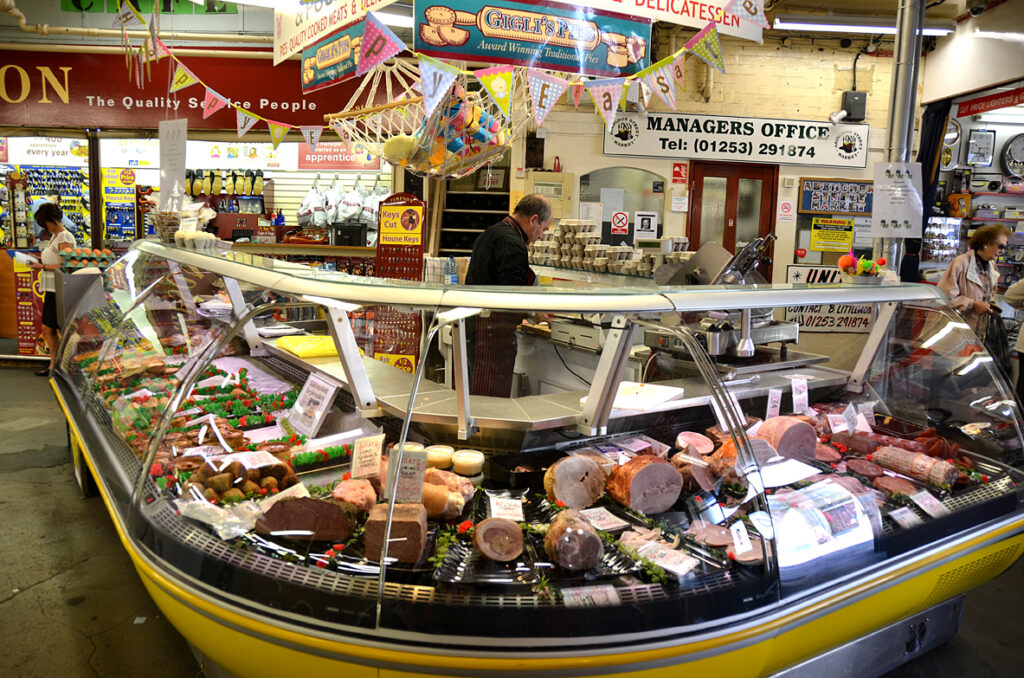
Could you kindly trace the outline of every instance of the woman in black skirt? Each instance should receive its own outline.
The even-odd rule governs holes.
[[[34,217],[37,224],[51,234],[41,254],[41,263],[31,264],[32,268],[40,271],[40,288],[44,295],[44,301],[42,318],[43,336],[49,350],[50,358],[49,367],[36,373],[37,376],[48,376],[54,364],[58,343],[59,321],[57,315],[55,292],[56,288],[54,271],[60,268],[60,251],[74,248],[75,238],[64,226],[62,222],[63,215],[59,207],[52,203],[44,203],[37,208]]]

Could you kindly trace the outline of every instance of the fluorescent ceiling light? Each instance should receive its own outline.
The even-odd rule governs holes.
[[[811,15],[777,14],[773,26],[775,30],[844,33],[885,34],[895,35],[897,31],[894,17],[891,24],[887,19],[879,17],[845,16],[835,15]],[[925,23],[922,33],[927,36],[940,36],[952,33],[955,29],[951,21],[930,21]]]
[[[405,14],[388,11],[373,12],[375,16],[387,25],[400,28],[411,28],[415,25],[411,13],[411,6],[407,7],[409,13]],[[229,0],[232,4],[271,9],[279,9],[282,3],[281,0]],[[206,0],[190,0],[193,4],[202,5],[206,3]],[[401,5],[395,8],[401,10]]]
[[[374,16],[387,25],[399,28],[412,28],[414,24],[413,18],[411,14],[400,14],[388,11],[380,11],[378,12],[373,12]]]
[[[275,9],[281,4],[280,0],[228,0],[233,4],[271,9]],[[206,0],[190,0],[193,4],[202,5],[206,5]]]

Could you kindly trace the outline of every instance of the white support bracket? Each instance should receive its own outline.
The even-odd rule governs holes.
[[[222,279],[236,319],[246,316],[250,308],[244,299],[238,281],[225,275]],[[253,318],[248,318],[242,328],[242,332],[249,347],[251,356],[266,356],[267,352],[257,331]]]
[[[611,412],[621,379],[627,365],[637,327],[624,316],[614,316],[583,411],[577,423],[577,430],[584,435],[605,435],[607,431],[607,422]]]
[[[479,431],[470,412],[470,389],[465,326],[465,318],[459,318],[452,326],[452,344],[454,363],[453,385],[456,392],[458,427],[458,439],[466,440]]]
[[[879,303],[880,310],[877,314],[868,337],[847,383],[846,390],[858,393],[863,392],[868,370],[878,351],[884,338],[888,336],[892,320],[898,305],[894,302]]]

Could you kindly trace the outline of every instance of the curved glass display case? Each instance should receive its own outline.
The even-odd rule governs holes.
[[[680,665],[738,668],[740,676],[774,673],[947,601],[1008,568],[1022,551],[1022,439],[1016,403],[982,347],[934,287],[909,285],[652,288],[627,291],[569,283],[547,288],[473,288],[354,277],[231,252],[203,253],[142,241],[108,271],[65,331],[53,384],[72,429],[83,476],[91,470],[143,581],[167,616],[204,658],[242,676],[343,667],[362,675],[518,673],[666,675]],[[785,306],[852,304],[873,314],[871,333],[835,342],[831,357],[798,352],[799,327],[781,320]],[[550,314],[550,328],[532,323],[538,313]]]

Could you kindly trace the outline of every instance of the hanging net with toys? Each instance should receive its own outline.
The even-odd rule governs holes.
[[[360,145],[370,154],[421,176],[446,179],[463,177],[501,158],[525,127],[531,111],[525,100],[526,82],[522,69],[514,69],[511,113],[508,117],[470,74],[461,69],[429,117],[420,90],[419,66],[401,59],[395,59],[372,70],[342,111],[324,116],[326,121],[350,148]]]

